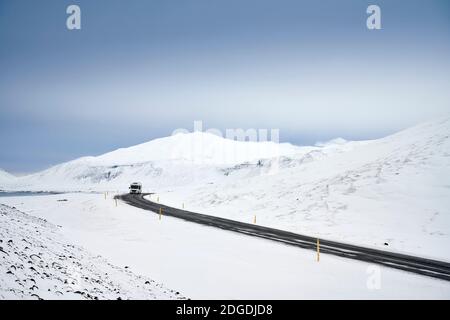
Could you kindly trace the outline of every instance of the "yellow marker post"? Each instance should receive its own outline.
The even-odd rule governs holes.
[[[185,207],[184,202],[182,205],[183,210]]]
[[[256,224],[256,215],[254,215],[253,223]]]
[[[317,262],[319,262],[320,258],[320,241],[318,237],[317,239]]]
[[[161,220],[162,212],[162,208],[160,208],[159,211],[159,220]]]

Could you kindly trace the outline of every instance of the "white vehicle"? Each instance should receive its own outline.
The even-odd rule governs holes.
[[[129,190],[130,190],[129,193],[132,194],[141,194],[142,190],[142,184],[138,182],[134,182],[130,185]]]

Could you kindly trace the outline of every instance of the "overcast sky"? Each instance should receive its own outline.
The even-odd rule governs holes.
[[[119,147],[129,146],[171,134],[177,127],[192,130],[194,120],[202,120],[205,128],[279,128],[281,140],[299,144],[311,144],[337,137],[352,139],[378,138],[428,119],[450,113],[450,1],[414,0],[402,1],[326,0],[149,0],[41,1],[0,0],[0,167],[15,173],[31,172],[84,155],[97,155]],[[66,27],[66,7],[77,3],[81,8],[82,30],[69,31]],[[379,4],[382,15],[382,30],[367,30],[368,4]]]

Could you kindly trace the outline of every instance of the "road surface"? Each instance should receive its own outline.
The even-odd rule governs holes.
[[[317,250],[317,238],[298,234],[290,232],[232,220],[198,213],[188,211],[170,207],[162,204],[150,201],[144,198],[145,194],[125,194],[116,197],[130,205],[157,213],[162,209],[162,215],[176,217],[184,220],[239,233],[275,241],[308,249]],[[331,254],[338,256],[382,265],[445,280],[450,281],[450,263],[419,257],[390,252],[327,240],[325,239],[320,239],[320,253]]]

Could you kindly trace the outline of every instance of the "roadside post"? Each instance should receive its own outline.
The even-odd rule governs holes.
[[[317,239],[317,262],[321,261],[320,260],[320,241],[318,237]]]

